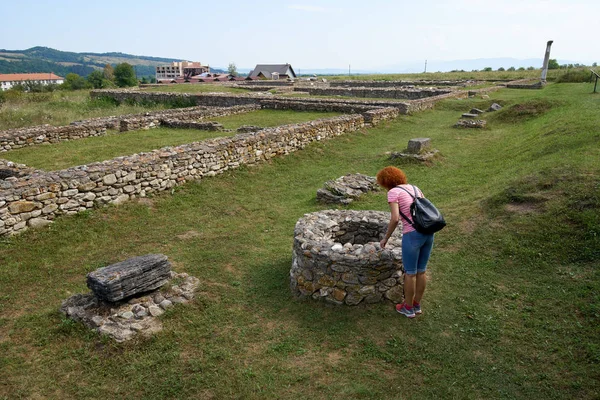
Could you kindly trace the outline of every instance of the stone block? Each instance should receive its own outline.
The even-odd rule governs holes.
[[[426,150],[430,148],[431,144],[431,139],[429,138],[417,138],[413,139],[411,139],[408,143],[407,152],[413,154],[419,154],[426,151]]]
[[[36,207],[36,205],[34,202],[26,201],[18,201],[9,205],[9,210],[11,214],[16,214],[33,211]]]
[[[170,277],[170,264],[165,255],[159,254],[150,254],[143,256],[135,257],[97,270],[88,274],[87,279],[87,285],[94,293],[100,299],[112,302],[123,300],[137,294],[157,289],[166,283]]]
[[[502,107],[502,106],[496,103],[493,103],[489,108],[487,111],[490,112],[492,112],[500,110]]]

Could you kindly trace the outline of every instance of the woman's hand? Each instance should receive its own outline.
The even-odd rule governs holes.
[[[399,223],[399,207],[398,203],[389,203],[391,213],[391,217],[384,239],[380,241],[380,245],[382,249],[384,249],[389,239],[392,235]]]

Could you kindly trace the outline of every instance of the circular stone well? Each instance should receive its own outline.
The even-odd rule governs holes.
[[[325,210],[318,212],[307,214],[297,222],[294,233],[293,260],[290,272],[291,288],[298,297],[308,297],[337,304],[356,305],[362,302],[375,303],[387,300],[397,303],[402,302],[403,290],[403,270],[401,250],[401,229],[397,229],[388,242],[385,249],[380,248],[379,242],[385,234],[390,218],[390,213],[375,211]]]

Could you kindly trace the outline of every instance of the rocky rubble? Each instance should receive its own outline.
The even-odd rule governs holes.
[[[335,180],[325,182],[324,187],[317,190],[317,200],[324,203],[343,204],[349,204],[365,193],[379,190],[379,187],[376,181],[376,178],[358,173],[354,174],[348,174]]]
[[[116,302],[110,302],[99,299],[93,293],[81,294],[76,294],[63,302],[60,311],[67,317],[81,322],[89,328],[110,337],[118,342],[128,341],[138,335],[148,336],[162,330],[162,324],[159,318],[165,311],[178,304],[186,304],[194,298],[194,293],[200,284],[198,279],[185,273],[177,273],[170,270],[168,283],[161,288],[135,296],[131,298]]]

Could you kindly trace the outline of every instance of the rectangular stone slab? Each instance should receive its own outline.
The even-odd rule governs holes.
[[[170,278],[170,264],[165,255],[159,254],[151,254],[132,258],[121,262],[104,267],[92,272],[87,275],[87,285],[97,297],[105,301],[114,302],[122,300],[138,294],[157,289],[166,283]]]

